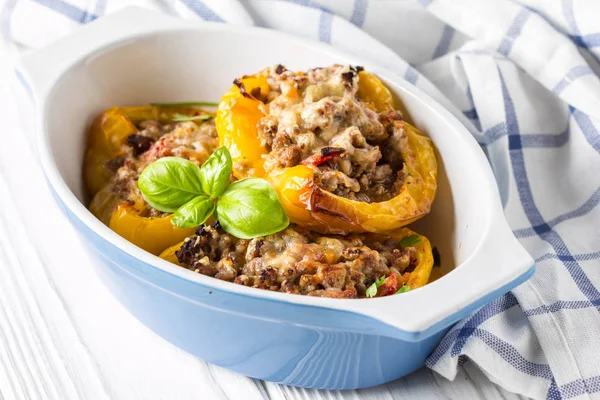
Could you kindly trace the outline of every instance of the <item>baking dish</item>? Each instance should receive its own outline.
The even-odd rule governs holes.
[[[102,280],[129,311],[152,330],[174,344],[204,360],[255,378],[310,388],[347,389],[371,386],[394,380],[419,368],[450,326],[460,318],[527,279],[534,271],[534,262],[513,235],[505,220],[494,178],[484,154],[466,129],[447,111],[415,87],[382,68],[319,43],[310,42],[270,30],[182,20],[131,7],[85,26],[75,34],[23,58],[17,71],[35,102],[38,153],[45,175],[56,200],[81,235],[81,241],[93,254],[94,266]],[[336,63],[362,65],[379,76],[402,103],[413,123],[432,138],[438,151],[440,174],[438,193],[431,213],[413,226],[440,250],[443,276],[425,287],[397,296],[358,300],[318,298],[265,291],[221,281],[180,268],[141,250],[115,234],[87,211],[81,172],[87,127],[98,113],[110,106],[197,100],[218,100],[234,78],[279,62],[297,70]]]

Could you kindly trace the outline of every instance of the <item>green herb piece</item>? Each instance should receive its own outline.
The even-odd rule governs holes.
[[[190,161],[176,157],[164,157],[152,163],[146,167],[140,175],[138,181],[138,186],[145,200],[154,208],[163,212],[174,212],[181,206],[198,196],[204,194],[201,187],[200,176],[200,168],[195,164]]]
[[[376,283],[371,284],[366,290],[366,297],[371,298],[376,296],[377,292],[377,288]]]
[[[204,195],[200,195],[191,200],[178,209],[174,214],[172,221],[173,225],[183,228],[194,228],[204,223],[213,213],[215,209],[215,204],[211,199]]]
[[[433,259],[433,268],[437,268],[441,266],[441,261],[440,254],[437,248],[438,247],[433,247],[432,251]]]
[[[385,274],[377,280],[371,285],[367,288],[366,292],[366,296],[369,297],[375,297],[377,293],[377,289],[383,284],[386,278]]]
[[[175,102],[173,103],[149,103],[153,106],[166,107],[187,107],[202,106],[217,107],[219,103],[213,102]]]
[[[200,169],[200,179],[202,190],[213,199],[221,195],[229,185],[232,168],[232,160],[229,152],[225,147],[221,147],[214,152],[202,166]]]
[[[189,228],[201,225],[213,214],[227,232],[239,238],[248,239],[260,236],[266,236],[288,227],[289,220],[273,187],[265,179],[249,178],[229,184],[232,167],[231,156],[226,148],[220,148],[200,167],[190,161],[176,157],[167,157],[159,159],[145,168],[138,180],[138,186],[148,204],[162,212],[176,212],[171,220],[173,225],[184,228]]]
[[[289,219],[283,208],[275,191],[271,185],[263,179],[253,178],[248,178],[232,183],[218,199],[216,212],[217,218],[225,231],[239,238],[246,239],[273,234],[282,230],[289,225]]]
[[[411,290],[411,287],[407,285],[403,285],[400,289],[397,290],[395,294],[403,293],[407,292]]]
[[[402,238],[399,242],[400,247],[411,247],[421,242],[421,236],[417,234],[413,234]]]
[[[199,121],[206,121],[211,119],[212,117],[211,115],[207,114],[200,115],[188,116],[181,114],[175,113],[173,116],[172,120],[175,122]]]

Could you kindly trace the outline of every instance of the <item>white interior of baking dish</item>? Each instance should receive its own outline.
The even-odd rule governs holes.
[[[505,222],[492,173],[483,154],[466,129],[445,110],[408,83],[376,66],[336,51],[328,46],[296,39],[280,33],[257,29],[249,30],[222,24],[193,23],[138,10],[126,10],[85,27],[79,35],[70,37],[23,60],[23,72],[32,84],[39,110],[40,155],[50,183],[64,203],[82,220],[106,239],[134,255],[173,273],[181,273],[180,268],[170,265],[126,242],[100,223],[87,211],[81,172],[87,128],[98,113],[112,106],[126,106],[146,104],[150,102],[217,101],[230,86],[234,78],[260,70],[266,66],[282,63],[294,71],[336,63],[362,65],[378,74],[407,110],[408,116],[421,130],[432,138],[438,151],[440,168],[438,193],[430,214],[413,225],[414,229],[428,237],[441,254],[444,277],[422,289],[389,298],[362,300],[339,300],[312,298],[260,291],[197,275],[187,278],[200,280],[204,283],[255,296],[273,297],[296,303],[307,303],[368,314],[407,331],[422,330],[522,275],[533,262],[512,235]],[[403,310],[401,319],[396,313],[399,306]]]

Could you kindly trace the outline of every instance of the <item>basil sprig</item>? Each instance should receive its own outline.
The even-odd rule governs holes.
[[[282,230],[288,226],[289,219],[283,208],[273,187],[263,179],[249,178],[230,183],[232,164],[230,152],[224,146],[215,151],[201,167],[188,160],[176,157],[164,157],[147,166],[139,176],[138,186],[145,200],[155,209],[165,212],[175,212],[171,221],[173,225],[184,228],[191,228],[203,224],[213,214],[225,231],[239,238],[246,239],[272,234]]]

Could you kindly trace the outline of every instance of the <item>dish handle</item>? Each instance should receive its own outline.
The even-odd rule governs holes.
[[[85,54],[89,54],[111,44],[118,45],[125,40],[133,40],[138,36],[161,30],[175,29],[185,24],[198,23],[197,21],[186,21],[154,11],[138,7],[126,7],[119,11],[96,20],[78,29],[75,34],[71,34],[44,48],[30,52],[24,55],[17,61],[16,74],[34,100],[37,105],[43,104],[50,90],[60,75],[73,65],[79,62],[85,62]]]

